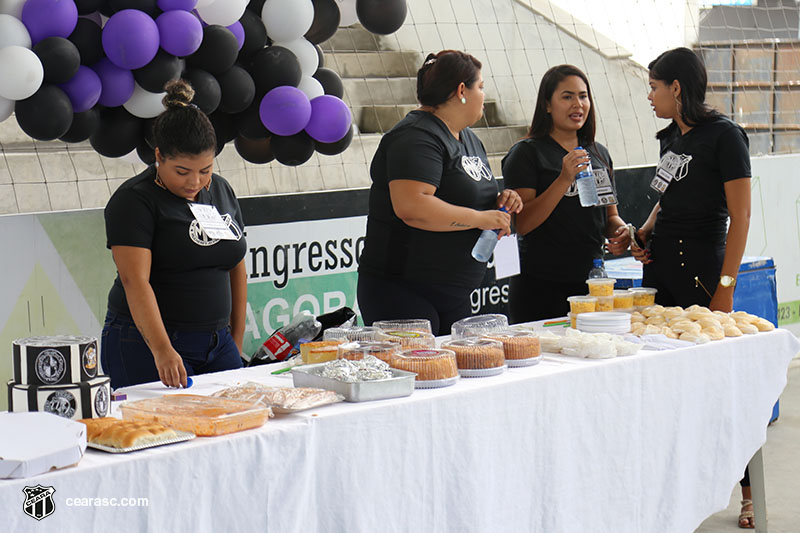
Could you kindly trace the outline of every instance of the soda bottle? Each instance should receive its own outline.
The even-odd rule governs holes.
[[[584,168],[580,170],[576,176],[576,180],[580,202],[582,207],[589,207],[599,205],[599,197],[597,191],[596,184],[591,164],[590,161]],[[583,148],[579,146],[575,150],[583,150]]]
[[[471,254],[473,258],[480,262],[487,262],[490,258],[497,244],[498,240],[497,237],[501,230],[497,229],[495,230],[483,230],[473,248]],[[508,211],[503,207],[499,209],[504,212]]]
[[[602,258],[593,259],[593,266],[590,271],[588,275],[588,279],[599,278],[608,278],[607,274],[604,268],[604,263]]]
[[[254,359],[260,359],[267,362],[282,361],[300,344],[312,340],[321,330],[322,326],[309,311],[304,310],[293,318],[290,323],[280,328],[267,339],[253,356]]]

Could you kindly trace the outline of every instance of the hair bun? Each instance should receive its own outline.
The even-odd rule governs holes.
[[[166,94],[162,100],[162,102],[166,108],[185,107],[189,106],[194,98],[195,92],[189,83],[184,78],[168,81],[164,87]]]

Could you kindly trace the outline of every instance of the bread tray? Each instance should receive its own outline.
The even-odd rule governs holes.
[[[195,434],[188,432],[179,431],[175,430],[176,436],[174,437],[162,439],[135,446],[123,448],[118,448],[90,442],[86,442],[88,447],[110,453],[126,453],[159,446],[187,441],[195,438]]]
[[[295,387],[316,387],[334,391],[344,396],[346,402],[361,402],[408,396],[414,392],[416,373],[391,368],[392,377],[380,380],[355,382],[344,382],[318,375],[325,363],[316,364],[299,366],[292,369],[292,374]]]

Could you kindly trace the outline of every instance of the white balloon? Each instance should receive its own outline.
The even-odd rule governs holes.
[[[274,41],[292,41],[301,37],[310,29],[314,16],[314,8],[311,0],[266,0],[263,6],[261,16],[269,37]]]
[[[324,95],[324,89],[320,82],[316,79],[310,76],[303,76],[297,88],[305,93],[310,100],[319,96]]]
[[[0,14],[0,49],[8,46],[15,45],[30,49],[32,45],[31,38],[27,29],[20,19],[8,14]]]
[[[123,106],[128,112],[137,117],[146,119],[156,117],[165,109],[163,105],[162,100],[166,93],[152,93],[143,89],[138,83],[135,83],[134,92],[130,98]]]
[[[216,0],[198,0],[195,6],[195,10],[196,9],[200,7],[204,7],[209,5],[215,1]]]
[[[1,123],[10,117],[14,110],[15,105],[15,101],[1,97],[0,98],[0,123]]]
[[[0,0],[0,13],[5,14],[9,14],[21,20],[22,10],[26,0]]]
[[[209,24],[216,24],[224,26],[228,26],[238,21],[242,16],[248,4],[248,0],[216,0],[201,7],[198,2],[196,9],[202,20]]]
[[[44,74],[42,63],[32,50],[19,46],[13,45],[0,49],[0,97],[13,100],[21,100],[29,97],[37,91],[42,83]]]
[[[358,22],[358,19],[356,9],[356,0],[336,0],[340,11],[340,21],[339,26],[344,27],[349,26]]]
[[[294,53],[299,62],[303,76],[311,76],[317,71],[319,59],[315,46],[303,37],[287,42],[275,42],[274,44],[288,49]]]

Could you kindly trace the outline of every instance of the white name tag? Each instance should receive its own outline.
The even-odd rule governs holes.
[[[494,257],[495,273],[496,279],[501,279],[513,276],[520,273],[520,265],[519,252],[516,234],[503,236],[497,244],[494,251]]]
[[[214,205],[189,203],[189,207],[198,223],[204,232],[212,239],[233,240],[239,240],[230,228],[227,222],[223,219]]]

